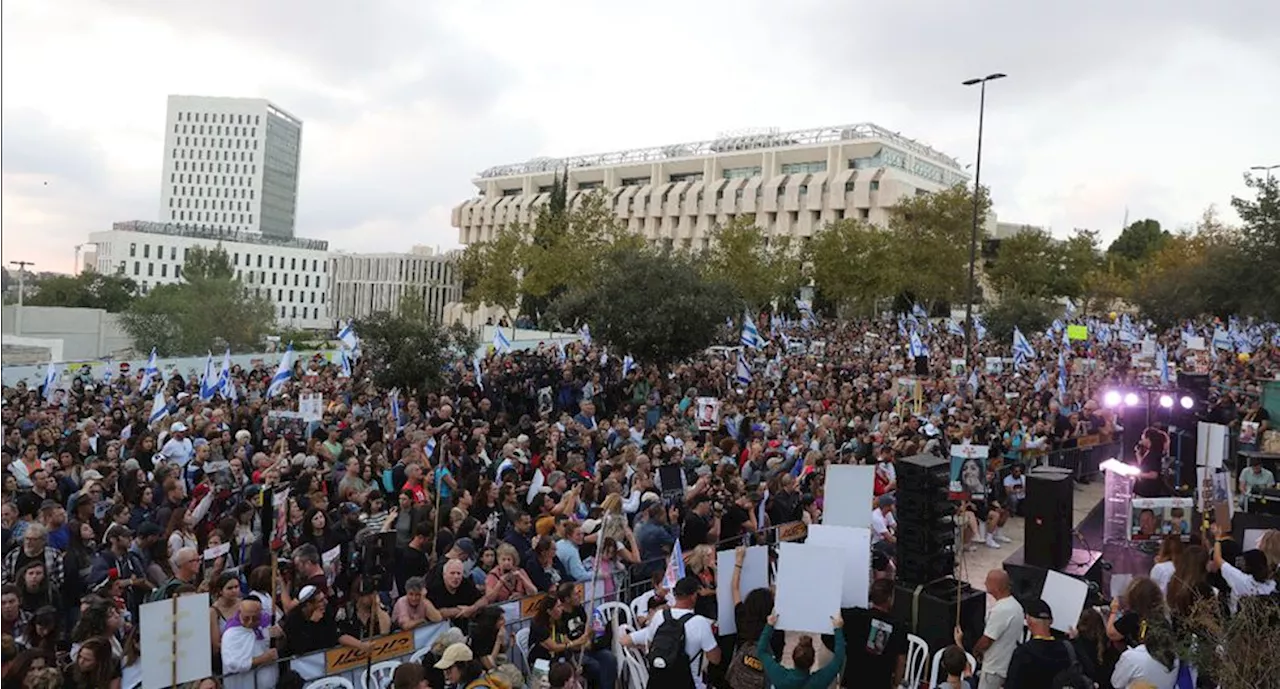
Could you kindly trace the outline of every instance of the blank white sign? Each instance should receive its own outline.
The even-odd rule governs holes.
[[[718,628],[719,634],[724,635],[736,634],[736,619],[733,601],[732,581],[736,562],[736,554],[733,550],[717,552],[717,582]],[[744,601],[748,593],[758,588],[767,588],[769,584],[768,546],[754,546],[747,549],[740,578],[740,588],[741,596]]]
[[[209,596],[202,594],[189,594],[177,598],[177,618],[174,624],[174,604],[171,599],[143,604],[139,610],[141,661],[144,689],[171,688],[175,679],[178,684],[204,679],[212,674],[211,653],[211,630],[209,622]],[[175,658],[175,648],[181,649]],[[175,626],[178,638],[174,640]]]
[[[839,614],[843,585],[844,567],[840,565],[844,554],[840,549],[815,545],[783,542],[779,544],[778,568],[776,582],[777,587],[775,609],[779,616],[777,629],[823,634],[832,633],[831,618]]]
[[[870,555],[870,528],[823,525],[810,525],[807,534],[806,544],[837,548],[841,550],[844,564],[841,607],[868,607],[869,585],[871,568]]]
[[[1065,632],[1075,626],[1082,611],[1088,594],[1089,588],[1087,582],[1050,570],[1047,574],[1041,597],[1050,608],[1053,614],[1052,629]]]
[[[827,525],[870,528],[875,471],[875,466],[847,465],[832,465],[827,468],[824,494],[822,523]]]

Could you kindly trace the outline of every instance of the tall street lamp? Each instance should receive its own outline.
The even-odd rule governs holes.
[[[1270,182],[1272,177],[1271,171],[1280,168],[1280,164],[1272,164],[1274,165],[1265,166],[1259,165],[1250,167],[1250,171],[1264,172],[1266,176],[1267,181]]]
[[[982,156],[982,145],[985,108],[985,89],[987,82],[1007,77],[1005,73],[995,73],[979,78],[974,78],[963,81],[962,85],[967,86],[980,85],[980,101],[977,146],[977,155],[975,163],[975,181],[970,251],[965,323],[965,359],[967,367],[975,365],[972,359],[974,348],[973,308],[975,288],[975,276],[980,215],[980,179]]]

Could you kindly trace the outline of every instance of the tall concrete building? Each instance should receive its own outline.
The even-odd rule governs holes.
[[[768,130],[729,135],[711,140],[558,159],[538,158],[527,162],[489,168],[474,181],[479,194],[455,208],[451,217],[462,244],[488,240],[509,223],[530,221],[547,202],[555,174],[568,168],[568,194],[571,207],[594,190],[602,190],[617,217],[652,243],[693,250],[707,247],[712,229],[738,215],[751,214],[770,236],[789,236],[805,240],[830,221],[856,217],[874,223],[887,223],[889,209],[902,198],[944,189],[969,179],[957,160],[912,139],[871,123],[784,132]]]
[[[275,239],[290,239],[294,237],[297,208],[302,121],[264,99],[170,95],[168,101],[159,221],[222,231],[258,233]]]
[[[399,312],[402,297],[414,293],[420,298],[427,315],[438,322],[443,319],[446,305],[461,299],[461,283],[455,265],[456,256],[451,253],[437,254],[429,246],[414,246],[409,253],[350,254],[333,252],[329,257],[330,315],[340,323],[350,319],[363,318],[380,311]]]

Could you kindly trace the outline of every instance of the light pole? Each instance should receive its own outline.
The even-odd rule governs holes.
[[[974,336],[973,307],[975,287],[975,276],[980,215],[980,179],[982,155],[982,144],[985,107],[985,89],[987,82],[1007,77],[1005,73],[995,73],[979,78],[974,78],[963,81],[962,85],[967,86],[980,85],[980,101],[977,146],[977,155],[975,163],[975,180],[967,292],[965,324],[965,360],[967,366],[973,366],[972,355],[974,348]]]
[[[1280,163],[1267,166],[1253,166],[1249,168],[1252,171],[1265,172],[1267,182],[1270,183],[1272,176],[1271,171],[1280,168]]]
[[[12,265],[17,266],[18,270],[18,298],[15,322],[15,335],[20,336],[22,333],[22,321],[24,301],[25,285],[25,274],[27,266],[34,266],[33,262],[17,260],[8,262]]]

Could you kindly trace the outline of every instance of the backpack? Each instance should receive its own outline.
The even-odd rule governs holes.
[[[658,626],[650,643],[646,661],[649,673],[649,680],[646,686],[652,689],[692,689],[695,685],[691,667],[693,660],[685,651],[686,633],[686,624],[698,615],[692,612],[678,619],[670,611],[666,611],[666,616]]]
[[[740,644],[734,654],[728,667],[725,672],[725,679],[733,689],[764,689],[766,685],[764,666],[755,653],[755,642],[745,642]]]
[[[1075,649],[1071,641],[1063,641],[1068,651],[1069,663],[1068,667],[1055,675],[1051,683],[1052,689],[1093,689],[1095,683],[1084,672],[1083,668],[1076,655]]]

